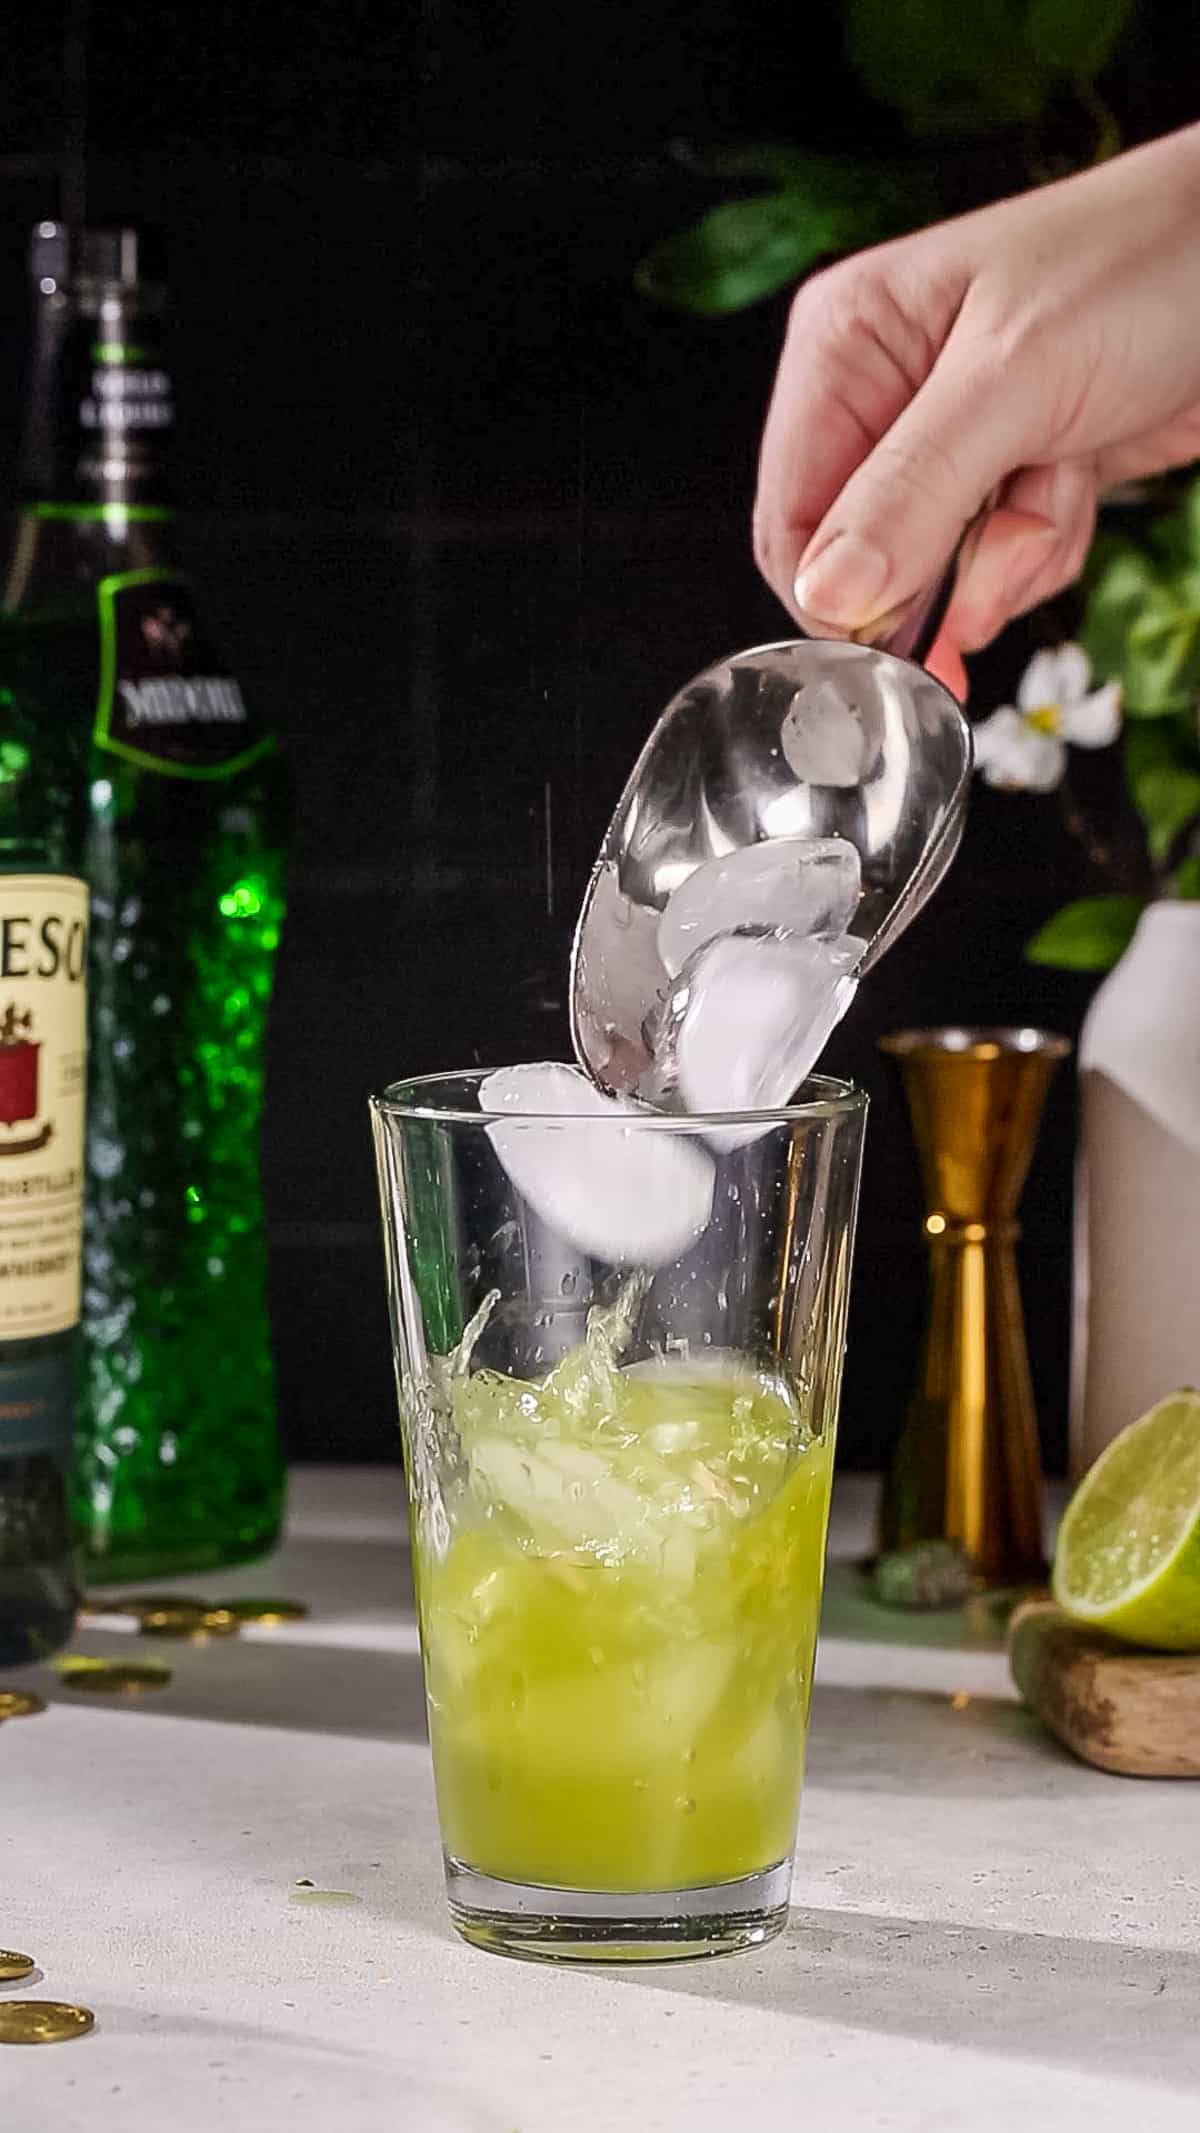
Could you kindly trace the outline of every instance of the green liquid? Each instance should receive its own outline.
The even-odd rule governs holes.
[[[462,1457],[443,1503],[416,1516],[417,1578],[439,1812],[446,1850],[480,1872],[513,1881],[608,1891],[663,1891],[739,1878],[786,1860],[794,1844],[818,1618],[833,1444],[811,1434],[787,1384],[728,1357],[714,1369],[646,1365],[619,1372],[591,1338],[536,1387],[483,1372],[444,1386]]]
[[[127,1578],[220,1565],[262,1553],[279,1531],[283,1475],[276,1425],[266,1288],[267,1259],[259,1160],[268,1007],[284,909],[280,766],[271,758],[219,785],[187,785],[100,757],[93,778],[86,868],[92,885],[91,1046],[84,1243],[84,1348],[76,1464],[76,1513],[92,1578]]]

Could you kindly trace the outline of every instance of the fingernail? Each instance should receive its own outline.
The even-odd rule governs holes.
[[[853,533],[837,534],[811,563],[800,567],[794,582],[794,595],[797,606],[816,619],[852,628],[865,624],[884,604],[883,597],[891,572],[889,558],[871,542]]]

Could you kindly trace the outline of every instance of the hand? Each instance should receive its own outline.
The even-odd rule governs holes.
[[[794,301],[761,447],[754,547],[763,574],[796,619],[823,635],[870,634],[870,625],[936,580],[964,527],[991,496],[994,505],[963,569],[931,666],[966,693],[959,653],[983,646],[1015,614],[1055,594],[1078,575],[1091,542],[1098,490],[1200,456],[1200,126],[1192,127],[1069,179],[857,255],[806,282]]]

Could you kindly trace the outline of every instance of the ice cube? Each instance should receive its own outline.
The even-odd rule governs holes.
[[[515,1442],[497,1437],[480,1439],[470,1446],[469,1461],[472,1486],[484,1502],[498,1503],[522,1518],[546,1554],[559,1549],[614,1545],[626,1534],[637,1538],[645,1510],[637,1492],[614,1479],[609,1461],[581,1447]],[[566,1452],[587,1464],[585,1473],[567,1463]]]
[[[639,1447],[636,1456],[603,1454],[591,1448],[544,1435],[520,1437],[481,1436],[468,1445],[468,1461],[472,1491],[486,1510],[506,1512],[519,1519],[537,1553],[550,1556],[568,1549],[609,1561],[636,1560],[657,1564],[691,1506],[694,1493],[687,1478]],[[693,1564],[697,1545],[693,1526],[683,1522],[684,1545]]]
[[[785,760],[797,779],[804,783],[845,790],[860,785],[869,773],[871,751],[860,709],[831,678],[798,688],[780,728],[780,742]]]
[[[493,1070],[482,1078],[479,1087],[479,1102],[482,1112],[535,1113],[540,1119],[582,1117],[630,1107],[600,1091],[580,1067],[557,1062],[532,1062]]]
[[[597,869],[591,889],[592,903],[587,946],[579,942],[572,983],[582,1055],[595,1065],[606,1087],[622,1093],[633,1091],[650,1061],[638,1039],[646,1004],[661,993],[664,980],[657,947],[658,910],[632,901],[621,889],[616,862],[609,860]]]
[[[831,1033],[852,1003],[857,983],[854,973],[866,944],[849,936],[837,939],[734,935],[710,942],[690,960],[676,985],[670,1034],[680,1107],[685,1111],[707,1113],[774,1109],[788,1102],[815,1065]],[[746,1129],[730,1129],[714,1145],[731,1146],[748,1137]]]
[[[581,1252],[610,1265],[663,1266],[689,1250],[704,1231],[712,1209],[715,1170],[710,1156],[696,1141],[666,1127],[642,1128],[635,1122],[648,1116],[647,1106],[602,1093],[577,1069],[552,1062],[496,1070],[479,1084],[481,1109],[514,1113],[513,1119],[493,1120],[485,1131],[516,1190],[549,1228]]]
[[[671,895],[658,923],[658,952],[668,973],[675,978],[694,953],[716,938],[734,931],[777,930],[800,936],[819,934],[838,937],[847,929],[861,894],[861,862],[855,846],[840,838],[797,837],[774,838],[704,862]]]

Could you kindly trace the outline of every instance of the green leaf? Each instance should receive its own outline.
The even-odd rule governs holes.
[[[1026,958],[1031,962],[1082,971],[1104,971],[1113,967],[1129,945],[1144,905],[1142,898],[1115,894],[1086,898],[1067,905],[1048,921],[1026,947]]]
[[[699,176],[762,181],[783,192],[793,192],[814,204],[835,204],[870,215],[889,228],[912,227],[944,211],[935,171],[927,159],[913,158],[891,163],[868,158],[818,154],[788,142],[752,140],[686,156],[687,167]]]
[[[1174,516],[1187,533],[1189,554],[1193,563],[1200,564],[1200,474],[1189,482]]]
[[[1025,33],[1029,48],[1044,65],[1078,80],[1091,80],[1109,64],[1133,16],[1135,0],[1030,0]]]
[[[1174,588],[1159,584],[1151,589],[1139,614],[1130,622],[1121,674],[1124,709],[1134,718],[1159,718],[1189,708],[1200,694],[1200,606],[1189,601]]]
[[[1120,680],[1124,710],[1133,719],[1162,718],[1190,707],[1200,696],[1200,576],[1189,567],[1171,576],[1153,556],[1130,542],[1109,542],[1089,572],[1091,587],[1080,637],[1097,678]]]
[[[1122,678],[1128,632],[1158,586],[1154,564],[1145,553],[1128,542],[1102,535],[1094,542],[1088,565],[1089,594],[1080,638],[1097,682]]]
[[[1158,864],[1166,860],[1177,837],[1200,812],[1200,774],[1182,737],[1163,721],[1127,726],[1124,749],[1126,778],[1132,798],[1146,829],[1151,858]]]
[[[847,251],[876,240],[897,226],[895,200],[884,187],[874,196],[859,167],[834,165],[829,159],[814,159],[812,190],[790,188],[721,204],[691,228],[663,239],[640,264],[636,278],[641,291],[657,300],[699,315],[716,316],[738,311],[790,284],[823,256]]]
[[[1086,618],[1080,635],[1097,677],[1120,680],[1124,708],[1131,720],[1160,719],[1193,709],[1200,697],[1200,480],[1191,481],[1175,509],[1154,522],[1144,545],[1123,537],[1101,537],[1095,542],[1086,573]]]
[[[1007,127],[1032,124],[1042,115],[1051,94],[1056,68],[1043,62],[1025,38],[1025,16],[1030,0],[974,0],[964,9],[963,0],[846,0],[847,48],[850,61],[868,89],[882,103],[901,112],[915,134],[927,136],[985,135]]]
[[[1189,855],[1182,862],[1173,875],[1171,883],[1171,892],[1174,897],[1183,900],[1200,900],[1200,856]]]
[[[1200,570],[1200,478],[1192,480],[1183,492],[1174,510],[1158,518],[1153,530],[1153,546],[1169,575],[1195,577]]]
[[[966,9],[960,0],[847,0],[847,51],[853,66],[876,99],[902,113],[913,133],[926,136],[983,136],[1005,128],[1032,125],[1042,117],[1064,76],[1077,83],[1090,81],[1112,58],[1134,12],[1136,0],[972,0]]]

